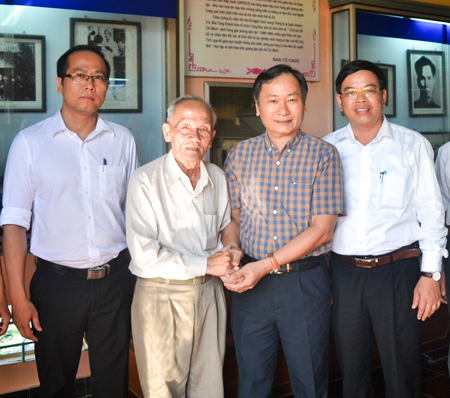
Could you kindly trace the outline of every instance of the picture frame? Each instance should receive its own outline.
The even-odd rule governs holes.
[[[90,45],[101,50],[111,67],[110,81],[105,101],[99,112],[112,113],[142,113],[142,87],[141,64],[141,23],[137,22],[92,19],[84,18],[70,18],[70,47],[77,45]]]
[[[446,100],[444,87],[446,87],[444,58],[444,53],[439,51],[429,51],[407,50],[408,86],[409,112],[409,117],[426,117],[443,116],[445,112],[445,105]]]
[[[45,36],[36,35],[14,34],[0,34],[0,112],[24,112],[35,113],[46,112],[45,56]]]
[[[385,116],[390,117],[396,117],[396,66],[391,64],[387,64],[377,63],[376,65],[382,70],[386,78],[387,100],[383,112]]]

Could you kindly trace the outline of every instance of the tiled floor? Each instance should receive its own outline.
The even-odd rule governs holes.
[[[450,382],[449,373],[447,365],[447,359],[446,352],[441,351],[433,353],[433,356],[423,355],[421,359],[422,364],[421,375],[421,398],[450,398]],[[377,369],[373,371],[373,378],[375,394],[376,398],[384,398],[384,381],[381,369]],[[342,398],[342,384],[340,381],[330,384],[329,394],[329,398]]]

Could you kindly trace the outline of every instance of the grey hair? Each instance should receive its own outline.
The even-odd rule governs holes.
[[[213,130],[217,121],[217,117],[214,110],[210,104],[205,101],[200,97],[195,95],[185,95],[178,98],[171,102],[167,110],[167,123],[171,124],[177,108],[182,102],[190,100],[198,101],[202,103],[207,106],[210,114],[211,127]]]

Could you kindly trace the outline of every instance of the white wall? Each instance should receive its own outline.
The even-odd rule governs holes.
[[[60,95],[56,93],[56,61],[70,46],[70,17],[82,18],[86,16],[93,19],[116,20],[124,20],[141,23],[142,69],[142,97],[143,109],[142,113],[108,113],[101,115],[106,119],[123,125],[130,129],[135,136],[141,164],[146,163],[162,155],[165,151],[165,145],[161,131],[161,126],[165,118],[164,33],[164,19],[162,18],[56,9],[36,7],[8,6],[0,5],[0,33],[15,34],[44,35],[46,48],[45,59],[46,63],[47,113],[0,113],[0,175],[3,175],[7,152],[14,137],[18,131],[52,115],[60,109],[62,99]]]

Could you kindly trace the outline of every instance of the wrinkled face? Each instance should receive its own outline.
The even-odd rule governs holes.
[[[425,97],[426,98],[429,103],[430,101],[433,93],[435,82],[435,78],[433,75],[432,71],[431,66],[427,65],[422,68],[422,75],[418,77],[417,81],[421,92],[421,95]]]
[[[383,109],[386,102],[386,90],[378,90],[367,97],[361,91],[353,98],[348,98],[344,93],[352,89],[359,90],[369,87],[379,88],[379,82],[376,76],[372,72],[365,70],[361,70],[346,77],[342,83],[341,90],[342,94],[336,94],[337,101],[340,108],[350,123],[353,129],[360,127],[368,127],[380,125],[381,126],[383,118]]]
[[[101,106],[105,100],[108,84],[97,81],[94,83],[92,79],[82,83],[75,83],[70,77],[58,78],[57,79],[57,92],[63,95],[63,110],[67,112],[95,113]],[[79,73],[86,74],[91,76],[100,75],[106,76],[106,66],[102,58],[93,52],[89,51],[79,51],[71,54],[68,59],[68,68],[65,74]]]
[[[256,115],[260,117],[262,122],[265,127],[269,137],[275,138],[286,137],[290,138],[296,135],[301,126],[305,109],[302,97],[302,93],[297,79],[291,73],[286,73],[280,75],[270,82],[263,84],[256,106]]]
[[[216,131],[212,130],[210,114],[207,106],[199,101],[193,100],[187,100],[180,103],[177,107],[170,124],[165,122],[163,125],[163,132],[166,142],[171,142],[173,155],[176,160],[187,168],[192,168],[203,159],[208,149],[211,145]]]

